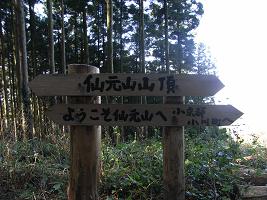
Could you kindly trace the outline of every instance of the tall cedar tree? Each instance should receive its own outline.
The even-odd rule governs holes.
[[[16,16],[19,21],[18,26],[19,24],[18,29],[20,34],[18,35],[20,43],[19,46],[20,55],[21,71],[21,77],[20,75],[21,83],[21,89],[23,108],[23,112],[25,121],[24,130],[25,139],[32,139],[33,137],[33,125],[31,108],[30,99],[30,92],[28,82],[29,84],[28,75],[28,64],[27,59],[26,38],[25,22],[24,9],[24,5],[22,0],[15,0]]]

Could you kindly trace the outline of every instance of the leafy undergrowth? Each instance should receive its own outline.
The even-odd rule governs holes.
[[[62,145],[59,143],[42,142],[35,140],[33,140],[26,143],[24,142],[18,142],[14,143],[8,142],[0,143],[0,196],[0,200],[31,199],[48,199],[55,200],[66,199],[66,187],[69,163],[66,145]]]
[[[101,189],[100,193],[103,199],[109,198],[114,199],[162,199],[162,164],[163,155],[161,141],[153,139],[142,142],[133,142],[125,144],[121,144],[114,147],[106,145],[103,145],[102,149],[103,153],[103,169]]]
[[[250,144],[245,144],[241,146],[242,155],[243,155],[241,159],[239,161],[240,165],[244,165],[245,167],[257,170],[260,173],[265,172],[266,174],[267,166],[267,150],[265,146],[261,143],[258,142],[259,138],[255,135],[253,135],[253,139]]]
[[[266,167],[266,149],[264,149],[256,143],[249,146],[242,146],[242,141],[238,139],[234,140],[223,130],[209,129],[201,130],[202,134],[199,134],[199,130],[188,129],[185,137],[186,145],[185,157],[186,175],[186,199],[194,200],[209,199],[237,199],[238,193],[234,187],[242,182],[237,172],[240,166],[240,161],[244,165],[250,166],[262,169]],[[68,138],[62,138],[53,142],[33,140],[26,143],[20,142],[0,142],[0,199],[6,200],[23,199],[48,199],[55,200],[66,199],[69,164],[69,153]],[[103,142],[102,147],[102,156],[101,179],[99,191],[101,199],[163,199],[162,188],[162,162],[163,156],[161,138],[153,138],[142,142],[134,141],[119,144],[114,147]],[[254,161],[244,159],[244,156],[254,154]]]
[[[236,160],[243,156],[240,150],[241,141],[234,141],[232,137],[223,129],[221,130],[211,128],[203,130],[203,134],[199,134],[197,130],[193,129],[189,130],[186,139],[187,148],[186,149],[186,159],[185,161],[187,172],[188,181],[187,188],[188,199],[197,199],[201,200],[208,199],[234,199],[238,198],[238,193],[234,188],[243,181],[237,175],[237,173],[239,166]]]

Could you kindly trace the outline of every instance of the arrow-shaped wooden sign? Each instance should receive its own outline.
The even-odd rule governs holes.
[[[244,114],[230,105],[175,105],[167,104],[163,105],[149,104],[145,105],[135,104],[114,104],[110,105],[92,104],[58,104],[53,106],[46,112],[48,117],[57,123],[64,125],[106,125],[139,126],[216,126],[223,126],[232,124],[238,118]]]
[[[30,82],[30,87],[37,96],[117,96],[190,96],[212,96],[225,86],[220,81],[216,76],[212,75],[175,74],[131,74],[123,74],[117,73],[115,74],[86,74],[64,75],[40,75]]]

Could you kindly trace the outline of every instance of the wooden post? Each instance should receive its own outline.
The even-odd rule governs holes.
[[[68,200],[94,200],[98,199],[97,186],[99,178],[100,159],[101,131],[101,126],[71,126],[70,131],[71,136],[70,138],[71,158],[70,175],[68,193]],[[72,64],[68,66],[68,74],[87,73],[99,73],[99,69],[95,67],[87,65]],[[78,104],[100,103],[100,97],[71,97],[68,99],[69,103]]]
[[[164,199],[169,200],[185,200],[185,187],[184,164],[184,127],[165,127],[163,135],[163,179]],[[175,104],[179,103],[180,104],[184,103],[184,97],[165,97],[165,104]]]

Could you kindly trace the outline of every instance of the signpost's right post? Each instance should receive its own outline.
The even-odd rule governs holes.
[[[185,200],[185,188],[184,165],[184,126],[179,126],[177,127],[165,127],[163,134],[163,178],[164,200]],[[180,96],[173,97],[167,96],[169,97],[165,97],[165,104],[184,104],[184,97]]]

